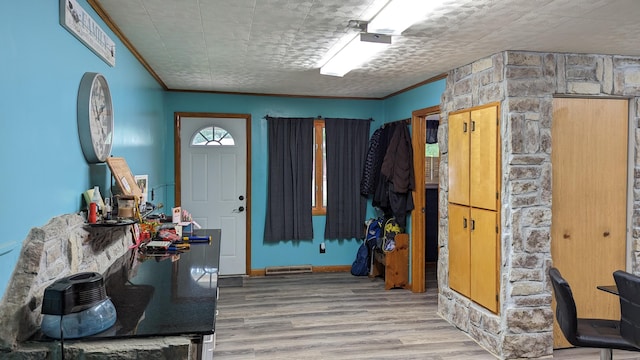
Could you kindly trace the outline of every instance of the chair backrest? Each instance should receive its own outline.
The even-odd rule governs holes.
[[[549,275],[552,283],[556,301],[556,318],[559,326],[567,340],[570,344],[577,345],[577,312],[574,298],[570,287],[568,283],[561,275],[561,274],[557,268],[552,267],[549,271]]]
[[[619,293],[621,314],[620,327],[621,336],[630,343],[635,346],[640,347],[640,277],[624,271],[619,270],[612,273]]]

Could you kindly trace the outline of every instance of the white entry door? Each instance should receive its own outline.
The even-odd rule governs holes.
[[[181,174],[181,206],[192,214],[194,220],[204,228],[221,228],[220,275],[246,274],[246,165],[247,161],[246,146],[246,118],[216,118],[182,117],[180,126]]]

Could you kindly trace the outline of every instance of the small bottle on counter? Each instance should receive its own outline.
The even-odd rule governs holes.
[[[97,221],[97,205],[96,203],[92,201],[89,205],[88,222],[92,224],[96,223]]]
[[[103,216],[105,220],[111,220],[112,216],[112,209],[111,202],[111,198],[107,197],[104,199],[104,203]]]
[[[96,203],[98,213],[99,213],[103,210],[100,207],[101,201],[102,203],[102,198],[100,193],[99,186],[94,186],[92,199],[91,202]]]
[[[89,222],[94,223],[100,220],[102,211],[103,210],[100,205],[102,202],[102,198],[98,186],[94,186],[92,198],[90,206],[89,217]],[[92,207],[95,203],[95,219],[93,222],[91,221],[92,217],[91,218]]]

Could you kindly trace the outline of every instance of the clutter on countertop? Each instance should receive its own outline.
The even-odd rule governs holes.
[[[138,202],[138,198],[131,195],[118,195],[103,199],[98,186],[86,191],[84,196],[88,209],[87,220],[90,226],[94,227],[101,226],[114,226],[133,225],[133,241],[129,248],[138,248],[143,256],[151,256],[155,257],[167,255],[174,260],[179,253],[190,250],[190,243],[210,243],[211,236],[194,236],[194,229],[201,229],[200,225],[194,221],[190,212],[180,207],[174,207],[170,218],[162,214],[152,214],[157,210],[163,208],[162,203],[157,206],[147,202],[144,207],[144,214],[141,210],[142,206]]]
[[[200,229],[201,227],[198,223],[193,220],[192,216],[189,212],[184,209],[180,207],[174,207],[172,210],[172,219],[174,224],[176,224],[176,230],[178,235],[187,234],[192,234],[194,229]]]
[[[198,236],[193,234],[193,230],[184,231],[184,228],[188,226],[200,228],[198,224],[192,220],[191,214],[186,210],[179,208],[174,208],[172,217],[169,219],[164,216],[140,217],[139,224],[135,225],[135,237],[136,241],[129,248],[139,248],[139,260],[144,260],[150,258],[160,261],[168,258],[174,261],[178,260],[181,253],[190,250],[192,244],[208,244],[212,241],[210,236]],[[171,219],[174,222],[166,222]]]

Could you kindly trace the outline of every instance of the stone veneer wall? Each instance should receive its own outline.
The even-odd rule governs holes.
[[[128,247],[134,240],[132,226],[87,228],[83,217],[77,214],[69,214],[54,218],[42,228],[33,228],[23,243],[19,259],[5,294],[0,303],[0,358],[17,359],[48,358],[61,356],[58,342],[44,343],[25,342],[39,329],[41,318],[41,306],[44,289],[59,278],[85,271],[97,272],[102,274],[117,260],[128,251]],[[131,359],[143,358],[166,359],[180,359],[195,358],[190,340],[186,338],[170,337],[169,338],[136,340],[79,342],[65,341],[65,353],[72,358]]]
[[[552,103],[554,95],[583,96],[614,96],[629,98],[633,123],[635,164],[634,171],[632,236],[632,268],[634,273],[640,273],[640,174],[640,131],[638,127],[640,116],[640,57],[585,54],[565,54],[507,51],[477,61],[449,72],[441,107],[440,147],[442,152],[440,175],[440,225],[438,277],[439,289],[438,311],[446,319],[502,359],[549,357],[553,352],[553,313],[551,308],[552,292],[546,274],[551,262],[551,212],[552,186],[551,141]],[[485,104],[500,101],[500,123],[502,163],[501,264],[500,307],[498,315],[491,313],[450,289],[448,285],[448,178],[447,136],[449,112]]]

